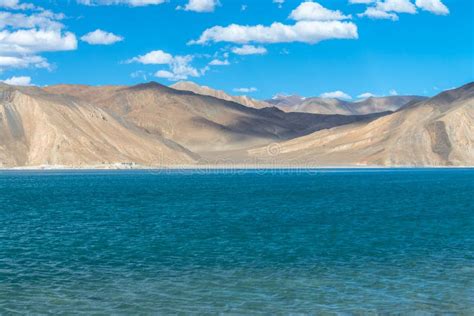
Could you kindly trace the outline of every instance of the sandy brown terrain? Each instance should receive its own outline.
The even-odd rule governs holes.
[[[32,87],[24,88],[0,85],[0,162],[3,167],[48,165],[64,165],[74,167],[89,165],[135,162],[152,166],[177,163],[191,163],[195,161],[192,155],[180,146],[164,138],[152,137],[141,130],[132,127],[120,121],[102,109],[81,101],[45,93],[41,89]]]
[[[474,82],[457,89],[447,91],[431,99],[410,105],[397,112],[367,123],[356,123],[326,130],[278,144],[278,160],[297,165],[352,165],[363,166],[367,165],[378,166],[474,166]],[[259,157],[264,159],[269,157],[267,148],[249,150],[250,156]]]
[[[273,167],[374,166],[474,166],[474,83],[441,94],[433,98],[419,102],[412,101],[397,111],[366,115],[331,115],[285,112],[273,107],[257,109],[239,103],[189,91],[178,90],[155,83],[133,86],[110,86],[60,85],[43,88],[0,85],[0,168],[17,167],[58,166],[73,168],[168,167],[214,166]]]
[[[316,131],[357,121],[370,119],[375,116],[318,115],[302,113],[287,113],[275,108],[256,109],[237,103],[210,96],[206,96],[187,91],[176,90],[156,83],[150,83],[129,87],[106,87],[102,90],[95,87],[89,87],[89,92],[85,86],[56,86],[45,88],[48,93],[60,93],[67,97],[76,97],[86,102],[92,103],[149,134],[166,137],[198,154],[220,151],[241,150],[282,141],[309,134]]]
[[[313,98],[301,98],[289,97],[289,99],[284,97],[267,101],[272,105],[277,107],[286,112],[298,112],[318,114],[360,115],[364,115],[385,112],[394,112],[411,103],[419,102],[425,100],[425,97],[415,96],[388,96],[386,97],[370,97],[366,99],[353,102],[330,98],[321,98],[317,97]]]
[[[232,96],[221,90],[216,90],[206,86],[200,86],[193,82],[187,81],[181,81],[171,86],[173,89],[185,91],[189,91],[193,92],[197,94],[216,97],[216,98],[241,104],[248,107],[260,109],[259,108],[271,107],[272,105],[264,101],[257,100],[247,96]]]

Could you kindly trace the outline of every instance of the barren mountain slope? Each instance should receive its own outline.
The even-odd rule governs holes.
[[[261,108],[270,107],[271,105],[265,102],[254,99],[247,96],[232,96],[228,94],[221,90],[216,90],[206,86],[200,86],[193,82],[187,81],[182,81],[175,84],[171,85],[171,88],[178,90],[187,91],[193,92],[197,94],[216,97],[223,100],[235,102],[251,108]]]
[[[351,108],[352,103],[337,99],[333,98],[322,98],[317,97],[313,98],[307,98],[296,104],[292,106],[281,108],[288,112],[301,112],[305,113],[326,114],[352,115],[354,111]]]
[[[152,166],[189,163],[195,162],[192,154],[173,142],[162,138],[153,137],[132,126],[127,126],[119,122],[105,111],[96,107],[78,100],[55,95],[51,95],[38,88],[25,88],[0,85],[0,165],[4,167],[50,165],[66,165],[70,167],[131,162]]]
[[[278,148],[277,160],[282,163],[317,166],[322,165],[328,166],[355,165],[406,166],[474,166],[474,82],[457,89],[447,91],[431,99],[411,105],[390,115],[382,117],[367,124],[361,124],[357,123],[317,132],[300,138],[281,143]],[[267,147],[248,151],[251,156],[264,158],[268,156]]]
[[[364,100],[353,102],[351,106],[352,114],[364,114],[381,112],[390,111],[396,111],[410,104],[420,102],[428,99],[427,97],[411,95],[406,96],[397,96],[375,97],[371,97]]]
[[[74,87],[65,89],[61,87],[47,87],[48,91],[59,93],[66,91],[68,95],[82,98],[97,105],[125,121],[131,122],[152,135],[158,134],[173,140],[194,152],[201,153],[208,153],[218,151],[245,149],[308,134],[321,129],[328,128],[357,121],[370,119],[372,117],[330,116],[301,113],[285,113],[275,108],[253,109],[234,102],[226,101],[213,97],[196,94],[192,92],[176,90],[156,83],[149,83],[135,86],[115,89],[108,87],[103,92],[95,87],[91,87],[89,93],[84,93],[84,87],[79,87],[78,92],[74,91]]]
[[[276,95],[271,99],[265,101],[273,106],[277,107],[283,110],[286,108],[290,108],[299,104],[303,102],[306,98],[296,95],[289,95],[280,94]]]
[[[426,99],[425,97],[415,96],[389,96],[387,97],[371,97],[361,101],[353,102],[330,98],[322,98],[318,97],[312,98],[301,98],[301,102],[295,102],[295,98],[293,97],[291,102],[285,103],[283,99],[279,99],[279,101],[270,101],[270,103],[287,112],[299,112],[330,115],[328,114],[351,115],[364,115],[368,114],[395,111],[410,103],[422,101]]]

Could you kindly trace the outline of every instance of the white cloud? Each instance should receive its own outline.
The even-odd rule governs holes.
[[[397,96],[398,94],[398,92],[394,89],[393,89],[389,91],[389,94],[392,96]]]
[[[98,29],[94,31],[89,33],[81,37],[81,40],[91,45],[110,45],[118,42],[123,41],[123,37],[116,35],[112,33],[103,31],[103,30]]]
[[[22,3],[16,0],[0,0],[0,7],[12,10],[35,10],[35,12],[28,14],[24,13],[0,12],[0,71],[12,68],[24,68],[28,67],[41,68],[51,68],[47,60],[37,54],[43,52],[66,51],[77,49],[77,40],[75,34],[68,32],[63,32],[64,26],[61,22],[65,17],[63,13],[55,13],[27,3]]]
[[[145,71],[137,70],[139,71],[132,72],[130,75],[131,77],[136,79],[137,78],[141,78],[145,81],[149,80],[148,79],[148,75]]]
[[[298,42],[314,44],[324,40],[335,39],[358,39],[358,30],[356,25],[351,22],[344,22],[341,20],[351,19],[351,15],[345,15],[338,10],[330,10],[313,1],[305,1],[292,11],[289,17],[297,22],[291,25],[275,22],[268,26],[262,25],[245,25],[233,24],[226,26],[216,26],[206,29],[197,40],[192,40],[187,44],[204,44],[212,42],[226,42],[242,44],[259,43],[285,43]],[[249,45],[245,45],[240,48],[233,48],[233,52],[241,55],[264,54],[268,51],[263,47],[257,47]],[[273,2],[280,5],[284,3],[284,0],[274,0]]]
[[[204,74],[207,68],[201,69],[203,70],[198,70],[190,65],[191,61],[193,60],[193,56],[187,55],[185,56],[175,56],[172,63],[170,64],[171,70],[175,75],[178,80],[185,80],[189,77],[199,77]]]
[[[307,1],[302,3],[295,9],[291,12],[289,17],[294,20],[299,21],[329,21],[350,19],[352,17],[344,15],[341,11],[337,10],[331,10],[324,7],[318,3],[310,1]]]
[[[35,9],[35,7],[33,4],[27,3],[20,3],[20,1],[18,0],[0,0],[0,8],[4,8],[18,10],[26,10]]]
[[[404,13],[415,14],[417,11],[415,5],[409,0],[386,0],[384,1],[378,1],[376,4],[376,8],[382,11],[389,12]]]
[[[4,53],[29,54],[39,52],[62,51],[75,50],[77,47],[77,41],[76,37],[73,33],[67,32],[63,34],[58,30],[27,29],[29,30],[19,30],[11,32],[6,30],[0,31],[0,54]]]
[[[212,12],[215,10],[216,6],[220,5],[220,4],[219,0],[189,0],[189,2],[185,5],[184,9],[180,6],[176,9],[182,9],[187,10],[185,11],[204,12]]]
[[[300,42],[314,44],[324,40],[333,39],[358,39],[358,33],[357,27],[353,22],[330,21],[300,21],[293,25],[287,25],[276,22],[268,26],[259,25],[253,26],[248,26],[233,24],[226,27],[219,26],[215,26],[204,31],[198,40],[189,42],[189,44],[205,44],[209,42],[228,42],[244,44],[252,42],[261,43],[279,43]]]
[[[372,93],[368,92],[364,93],[363,93],[357,96],[358,99],[367,99],[372,97],[376,97],[376,95]]]
[[[365,16],[370,18],[379,19],[387,19],[398,20],[397,13],[417,14],[417,7],[423,10],[439,15],[445,15],[449,14],[449,9],[443,4],[441,0],[416,0],[414,5],[411,0],[376,0],[368,3],[374,3],[374,6],[368,7],[364,13],[358,14],[361,17]],[[350,0],[351,3],[361,3],[365,0]]]
[[[0,7],[12,9],[18,7],[19,3],[19,0],[0,0]]]
[[[139,63],[149,65],[166,65],[170,68],[167,70],[159,70],[154,74],[156,77],[165,78],[172,81],[185,80],[189,77],[200,77],[209,69],[206,67],[199,70],[190,65],[194,57],[190,55],[182,56],[174,56],[161,50],[155,50],[144,55],[138,56],[128,60],[127,63]]]
[[[282,8],[283,4],[284,4],[285,0],[273,0],[273,3],[277,4],[279,8]]]
[[[209,64],[209,65],[214,66],[225,66],[230,65],[230,63],[226,58],[225,60],[213,59]]]
[[[380,1],[382,0],[377,0],[374,6],[368,7],[365,12],[358,14],[359,17],[368,17],[374,19],[390,19],[396,22],[399,18],[397,13],[401,13],[416,14],[417,10],[416,6],[409,0],[388,0]]]
[[[374,7],[368,7],[364,13],[362,13],[358,14],[359,17],[368,17],[374,19],[390,19],[396,22],[399,18],[397,14],[393,13],[386,12],[378,9]]]
[[[154,75],[155,77],[164,78],[172,81],[176,81],[181,80],[177,75],[169,71],[161,70],[159,71],[157,71]]]
[[[258,90],[258,89],[254,87],[249,87],[251,88],[237,88],[233,89],[234,92],[243,93],[250,93],[257,92]]]
[[[348,100],[352,99],[352,97],[346,93],[338,90],[339,91],[327,92],[320,95],[321,98],[335,98],[339,99]]]
[[[163,78],[173,81],[186,80],[190,77],[199,77],[204,74],[208,70],[205,68],[198,70],[189,64],[192,58],[188,56],[184,56],[180,57],[176,57],[176,61],[170,64],[170,70],[159,70],[154,74],[156,77]]]
[[[439,15],[445,15],[449,14],[449,9],[440,1],[442,0],[416,0],[416,6],[426,11]]]
[[[0,55],[0,71],[7,69],[14,68],[26,68],[30,67],[39,68],[50,68],[50,66],[46,59],[40,56],[4,56]]]
[[[31,86],[31,77],[25,76],[17,76],[19,77],[14,76],[13,77],[0,81],[2,82],[9,85],[24,86]]]
[[[161,50],[157,50],[148,53],[144,55],[138,56],[128,60],[128,63],[135,62],[143,64],[151,64],[160,65],[169,64],[173,61],[173,57],[172,55]]]
[[[244,45],[240,47],[236,47],[232,48],[232,52],[235,54],[240,55],[263,55],[267,53],[267,49],[266,48],[262,46]]]
[[[47,10],[45,10],[38,13],[27,15],[22,13],[0,12],[0,29],[4,29],[5,27],[20,28],[31,28],[54,29],[62,29],[64,25],[58,21],[64,18],[64,14],[56,14]]]
[[[35,55],[40,52],[62,51],[73,50],[77,48],[77,40],[74,34],[69,32],[64,33],[60,30],[65,26],[58,21],[64,18],[64,14],[57,14],[47,10],[29,15],[21,13],[0,12],[0,69],[33,67],[40,68],[49,68],[50,66],[44,57]],[[10,8],[23,5],[11,0],[8,4],[4,1],[2,5],[8,5]]]
[[[370,4],[376,2],[376,0],[349,0],[349,3],[352,4]]]
[[[167,1],[165,0],[77,0],[78,3],[85,5],[93,6],[100,5],[126,5],[134,7],[146,6],[151,5],[158,5],[163,3]]]

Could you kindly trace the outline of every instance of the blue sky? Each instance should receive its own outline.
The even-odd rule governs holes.
[[[357,98],[360,94],[369,93],[376,95],[405,94],[433,95],[444,89],[452,88],[474,80],[474,8],[472,0],[321,0],[312,2],[299,0],[167,0],[108,0],[30,1],[0,0],[0,79],[15,83],[43,85],[62,83],[76,83],[97,85],[116,84],[133,84],[153,80],[167,85],[179,80],[188,80],[235,94],[247,94],[257,98],[268,98],[277,93],[296,94],[307,96],[325,95]]]

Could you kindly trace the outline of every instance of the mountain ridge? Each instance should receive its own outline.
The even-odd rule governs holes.
[[[84,91],[85,87],[79,87],[79,91],[75,91],[73,87],[47,87],[46,90],[52,93],[64,93],[64,91],[75,97],[83,98],[85,101],[93,103],[151,133],[161,134],[166,133],[159,127],[168,126],[173,126],[172,138],[178,143],[194,152],[207,152],[219,149],[229,150],[240,149],[304,135],[317,130],[364,119],[371,118],[371,116],[347,117],[337,115],[329,116],[301,113],[287,113],[275,108],[254,109],[232,101],[224,100],[211,96],[197,94],[193,92],[178,90],[152,82],[129,87],[123,87],[117,88],[107,87],[101,95],[97,87],[90,87],[90,91]]]
[[[474,83],[469,83],[457,89],[445,91],[429,99],[413,100],[398,110],[367,115],[333,115],[286,112],[277,107],[252,108],[239,103],[193,92],[174,89],[154,82],[131,86],[115,86],[59,85],[44,87],[23,87],[0,84],[0,167],[64,166],[73,168],[98,167],[144,166],[155,168],[208,165],[215,166],[243,165],[300,166],[310,167],[325,166],[474,166]]]
[[[321,131],[285,142],[279,144],[279,159],[297,164],[322,165],[394,166],[474,166],[474,83],[469,83],[459,88],[443,92],[430,99],[415,103],[394,113],[382,117],[365,124],[356,123]],[[251,156],[265,158],[267,154],[264,148],[249,150]]]
[[[212,96],[223,100],[235,102],[241,104],[245,106],[259,109],[271,106],[264,101],[257,100],[246,96],[232,96],[228,94],[222,90],[216,90],[206,86],[201,86],[193,82],[189,81],[181,81],[170,86],[172,88],[177,90],[194,92],[194,93],[203,95]]]
[[[132,162],[157,166],[173,162],[192,163],[197,160],[178,145],[166,140],[150,137],[141,131],[125,125],[103,110],[93,105],[81,102],[77,99],[69,99],[61,96],[44,93],[38,88],[24,88],[0,87],[0,154],[2,166],[55,165],[65,165],[71,167]]]
[[[273,99],[263,101],[244,96],[232,96],[221,90],[213,89],[207,86],[202,86],[190,81],[181,81],[170,86],[171,88],[183,91],[189,91],[197,94],[211,96],[224,100],[235,102],[249,107],[256,108],[276,107],[285,112],[297,112],[329,115],[333,114],[342,115],[363,115],[387,112],[393,112],[412,102],[418,102],[427,99],[427,97],[413,95],[391,96],[378,97],[374,96],[364,99],[350,101],[334,98],[310,97],[303,97],[296,95],[276,95]]]
[[[426,97],[410,95],[404,96],[370,97],[364,100],[348,101],[335,98],[324,98],[318,97],[304,98],[300,98],[300,102],[295,96],[290,96],[291,100],[288,102],[284,99],[268,100],[269,103],[285,111],[292,112],[300,112],[318,114],[329,114],[352,115],[363,115],[391,111],[393,112],[398,110],[411,102],[419,102],[427,99]]]

